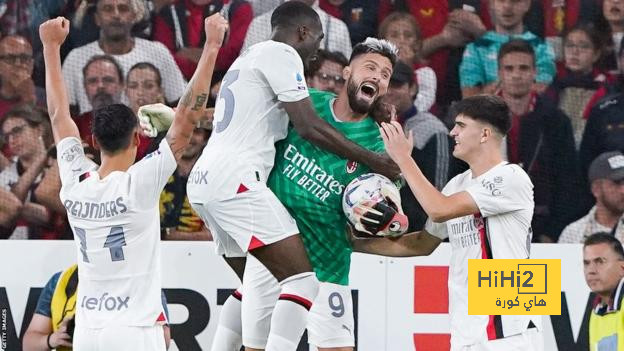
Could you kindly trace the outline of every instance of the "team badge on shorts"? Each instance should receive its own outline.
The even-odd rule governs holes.
[[[346,172],[350,174],[354,173],[357,170],[358,164],[356,161],[347,161],[346,166]]]

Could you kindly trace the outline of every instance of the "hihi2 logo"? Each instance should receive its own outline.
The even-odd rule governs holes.
[[[471,259],[468,263],[468,314],[473,315],[561,315],[561,261],[557,259],[534,260],[530,259]]]

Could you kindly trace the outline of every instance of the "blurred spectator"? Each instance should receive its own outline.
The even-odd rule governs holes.
[[[591,109],[588,116],[579,151],[579,155],[582,175],[586,178],[587,173],[590,163],[599,155],[605,152],[612,151],[619,151],[624,152],[624,92],[622,92],[622,82],[621,80],[615,85],[598,91],[596,95],[605,93],[612,89],[614,91],[595,103]]]
[[[131,30],[137,16],[134,4],[135,0],[99,0],[96,6],[95,19],[101,31],[99,40],[73,50],[68,54],[63,65],[63,73],[67,80],[70,104],[78,105],[80,113],[84,113],[93,109],[84,88],[83,68],[92,56],[105,54],[113,56],[121,66],[124,74],[130,67],[139,62],[149,62],[158,68],[162,75],[166,101],[171,102],[179,99],[185,87],[185,81],[171,54],[165,46],[159,43],[131,36]]]
[[[212,114],[205,119],[194,129],[192,137],[179,162],[175,173],[170,177],[161,194],[160,199],[160,207],[162,238],[166,240],[212,240],[212,236],[210,232],[206,227],[201,219],[192,208],[189,202],[186,192],[186,186],[189,176],[193,176],[202,177],[198,174],[192,175],[190,173],[194,164],[201,154],[210,136],[212,128]],[[211,108],[210,113],[215,112]]]
[[[524,28],[523,19],[529,8],[531,0],[491,0],[495,21],[495,31],[490,31],[466,47],[460,67],[460,81],[462,89],[462,95],[466,97],[481,93],[493,93],[498,89],[497,62],[496,58],[500,47],[511,39],[522,39],[530,43],[535,53],[537,73],[535,77],[537,84],[537,90],[540,91],[551,82],[555,74],[554,53],[549,44]]]
[[[418,111],[424,112],[429,111],[435,102],[437,86],[437,81],[435,73],[431,68],[425,65],[422,56],[422,40],[420,28],[414,18],[410,14],[401,12],[394,12],[384,19],[380,26],[379,37],[388,40],[396,45],[399,49],[399,59],[410,66],[414,71],[418,88],[416,97],[413,102]]]
[[[489,14],[488,0],[399,0],[381,0],[380,10],[383,18],[392,11],[403,11],[411,13],[418,23],[422,33],[423,42],[422,47],[422,56],[427,59],[428,65],[435,71],[438,82],[445,82],[437,87],[437,95],[438,107],[446,108],[453,101],[461,99],[458,68],[461,61],[463,51],[466,44],[481,37],[486,31],[483,21]]]
[[[589,170],[589,179],[591,186],[591,191],[596,201],[595,205],[586,216],[568,225],[563,231],[559,239],[559,243],[583,243],[592,233],[599,232],[609,232],[613,231],[615,236],[620,242],[624,242],[624,156],[620,151],[605,153],[596,158],[592,163]]]
[[[17,35],[10,35],[0,39],[0,116],[2,116],[15,105],[26,103],[44,102],[44,93],[42,89],[36,89],[32,78],[33,68],[33,51],[31,46],[25,38]]]
[[[579,24],[584,24],[592,21],[597,14],[601,13],[599,1],[593,0],[533,0],[529,10],[524,19],[525,28],[537,36],[546,40],[552,47],[557,61],[563,60],[563,39],[566,33]],[[489,10],[483,17],[483,22],[488,29],[493,27],[491,15]],[[481,0],[482,3],[489,0]]]
[[[380,0],[319,0],[319,7],[332,16],[341,20],[347,25],[350,35],[351,43],[354,45],[363,41],[368,37],[374,37],[377,33],[377,26],[380,21],[382,13],[379,10]]]
[[[117,62],[112,56],[106,55],[95,55],[88,61],[83,69],[84,87],[88,101],[94,110],[108,105],[120,102],[124,87],[124,81],[120,65]],[[78,128],[82,140],[86,148],[85,152],[96,157],[99,153],[95,151],[92,135],[92,131],[93,111],[89,111],[73,118]],[[152,140],[140,134],[141,141],[137,150],[137,160],[140,160],[147,153]],[[95,159],[96,163],[100,162]]]
[[[129,102],[129,106],[136,115],[140,107],[144,105],[159,103],[164,103],[164,95],[161,76],[158,68],[148,62],[140,62],[131,67],[126,77],[125,92]],[[140,160],[147,154],[156,150],[160,142],[166,133],[162,133],[155,138],[151,138],[140,133],[139,135],[140,141],[137,150],[136,162]]]
[[[601,35],[602,40],[605,46],[603,58],[600,63],[600,67],[614,74],[618,72],[618,68],[622,69],[621,63],[618,59],[618,54],[621,49],[621,43],[624,36],[624,2],[620,0],[602,0],[602,10],[597,16],[594,22]]]
[[[215,66],[215,72],[225,73],[229,67],[239,55],[248,28],[253,18],[252,6],[246,1],[240,0],[233,0],[223,6],[222,0],[180,0],[175,4],[163,8],[153,21],[153,39],[162,43],[170,50],[186,79],[190,79],[196,68],[200,57],[205,39],[205,33],[203,29],[203,20],[212,14],[221,11],[224,6],[227,10],[227,18],[229,22],[229,29],[226,41],[220,49]]]
[[[452,142],[448,130],[440,120],[429,112],[421,112],[412,104],[420,86],[415,82],[412,68],[400,60],[395,64],[387,94],[383,98],[384,102],[394,105],[399,119],[404,125],[405,131],[413,133],[414,141],[414,147],[411,155],[429,181],[438,189],[442,189],[446,184],[449,178],[450,147]],[[409,187],[405,186],[401,190],[401,199],[402,207],[409,219],[409,231],[421,230],[427,218],[426,214],[414,196]]]
[[[162,85],[162,81],[159,70],[155,66],[148,62],[140,62],[131,67],[128,72],[125,87],[125,92],[129,102],[129,106],[136,115],[140,106],[151,104],[158,103],[164,103],[164,95]]]
[[[548,100],[541,97],[532,89],[536,75],[535,56],[532,46],[526,41],[517,39],[507,42],[502,46],[498,55],[498,73],[501,84],[500,94],[509,107],[512,114],[511,128],[507,136],[507,157],[509,162],[516,163],[524,169],[531,179],[534,186],[534,198],[535,206],[532,225],[533,237],[542,242],[555,242],[563,228],[574,219],[577,211],[576,204],[579,183],[578,176],[578,166],[571,124],[567,116]]]
[[[345,82],[343,75],[343,69],[348,65],[348,61],[340,52],[329,52],[322,49],[318,51],[317,58],[309,63],[309,66],[306,71],[306,81],[310,87],[319,90],[332,92],[336,94],[341,90]]]
[[[599,60],[602,50],[600,39],[593,27],[589,25],[580,25],[573,28],[565,37],[563,47],[563,54],[564,58],[563,67],[559,67],[557,74],[553,82],[546,91],[546,95],[571,119],[577,150],[580,144],[586,121],[583,114],[596,91],[607,83],[616,80],[610,74],[595,68],[595,64]]]
[[[341,53],[346,57],[350,57],[352,48],[349,31],[345,23],[340,20],[333,17],[321,9],[318,5],[318,0],[290,0],[293,1],[301,1],[314,8],[320,18],[324,33],[324,37],[319,48],[329,51],[337,51]],[[254,18],[250,25],[245,38],[242,51],[253,45],[262,41],[269,40],[271,36],[271,21],[272,10]]]
[[[71,350],[75,321],[76,294],[78,281],[77,265],[75,264],[63,271],[53,274],[39,295],[35,311],[24,335],[22,344],[24,351],[45,351],[54,349],[58,351]],[[171,339],[169,326],[164,324],[163,329],[165,344],[168,348]],[[168,311],[166,298],[163,291],[161,298],[165,313],[168,318]]]
[[[76,0],[69,3],[67,16],[71,23],[70,30],[68,37],[62,48],[62,57],[65,57],[69,51],[74,48],[86,45],[100,38],[100,29],[97,23],[96,16],[96,7],[98,0]],[[149,31],[151,16],[150,7],[154,9],[176,0],[162,0],[154,2],[146,0],[131,0],[129,4],[136,15],[132,28],[132,35],[147,39],[151,36],[144,31]]]
[[[7,225],[0,229],[0,237],[12,239],[28,239],[51,238],[55,236],[60,236],[64,232],[53,232],[57,229],[64,230],[64,223],[59,217],[58,211],[65,212],[58,197],[60,189],[60,179],[46,179],[58,177],[58,172],[46,169],[49,161],[46,141],[49,137],[49,125],[40,112],[28,105],[19,105],[7,112],[4,119],[0,123],[3,139],[8,143],[11,153],[15,155],[11,162],[0,171],[0,187],[14,196],[10,199],[21,211],[15,211],[14,217]],[[42,202],[54,205],[57,211],[45,206]],[[48,197],[43,200],[39,197]]]
[[[267,12],[271,12],[279,5],[284,1],[282,0],[249,0],[252,6],[254,16],[256,17]]]
[[[591,291],[597,295],[589,321],[589,350],[593,351],[612,350],[624,350],[624,332],[622,328],[622,320],[624,320],[624,309],[622,309],[622,302],[624,295],[624,251],[621,243],[612,236],[606,233],[596,233],[585,241],[583,249],[583,263],[585,280]]]

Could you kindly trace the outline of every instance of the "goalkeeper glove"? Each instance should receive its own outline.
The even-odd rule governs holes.
[[[139,119],[139,122],[144,134],[152,138],[156,137],[158,133],[168,130],[172,123],[176,112],[171,108],[161,103],[146,105],[140,107],[137,114]]]

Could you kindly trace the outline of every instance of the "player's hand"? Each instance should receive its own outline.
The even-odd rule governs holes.
[[[68,317],[65,317],[61,323],[58,329],[50,335],[49,342],[50,346],[54,348],[61,346],[72,347],[72,339],[67,332],[67,328],[68,322],[74,317],[72,316]]]
[[[206,37],[206,45],[214,47],[221,47],[224,40],[225,34],[229,27],[228,21],[219,13],[216,13],[205,19],[204,25],[205,29]]]
[[[56,46],[60,47],[65,40],[69,32],[70,26],[70,22],[66,18],[62,17],[57,17],[57,18],[49,20],[40,25],[39,30],[40,37],[42,42],[44,46]]]
[[[414,143],[411,131],[407,137],[406,137],[400,124],[395,121],[388,123],[382,123],[380,130],[381,135],[385,145],[386,151],[388,154],[396,163],[400,165],[411,159],[411,155]]]
[[[160,132],[167,131],[173,122],[175,115],[175,111],[170,107],[160,103],[152,104],[141,106],[138,111],[137,114],[141,131],[145,135],[152,138],[156,137]]]
[[[386,201],[374,202],[370,201],[366,201],[354,208],[354,212],[364,230],[357,224],[355,229],[372,235],[383,236],[398,236],[404,234],[408,226],[408,221],[406,216],[398,211],[398,209],[390,203]]]

